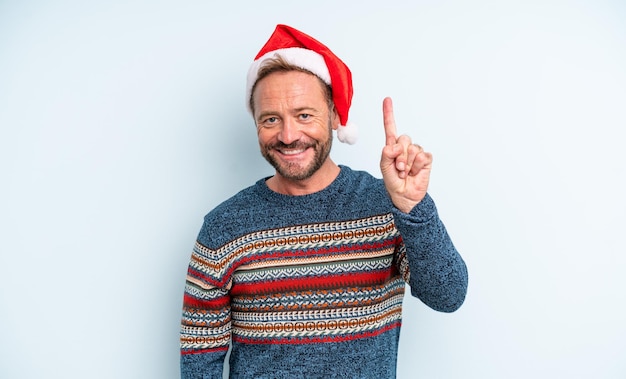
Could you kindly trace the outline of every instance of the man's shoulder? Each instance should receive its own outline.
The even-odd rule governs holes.
[[[198,241],[208,247],[214,248],[252,231],[255,225],[264,223],[263,216],[268,213],[259,210],[259,192],[257,188],[258,183],[243,189],[231,197],[219,204],[205,215],[203,224],[198,237]]]
[[[241,190],[229,198],[219,204],[205,215],[205,219],[220,218],[229,217],[232,212],[238,213],[244,211],[249,208],[252,208],[253,204],[258,203],[258,193],[257,189],[258,183],[252,185]]]
[[[340,165],[341,170],[345,173],[347,178],[351,180],[364,181],[376,181],[381,180],[375,177],[369,172],[364,170],[352,168],[352,167],[344,165]]]
[[[341,166],[346,173],[347,180],[349,181],[348,185],[357,192],[377,192],[384,191],[384,184],[381,178],[375,177],[367,171],[353,169],[347,166]]]

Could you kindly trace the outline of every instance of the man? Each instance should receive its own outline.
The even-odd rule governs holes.
[[[276,171],[274,176],[260,180],[217,207],[206,216],[191,257],[185,290],[181,335],[181,372],[183,378],[221,378],[224,360],[231,345],[230,376],[236,378],[394,378],[405,283],[410,285],[411,293],[436,311],[453,312],[463,304],[467,287],[467,269],[438,216],[432,199],[427,193],[432,156],[405,136],[396,136],[391,99],[382,102],[386,140],[381,157],[382,180],[334,163],[329,156],[335,129],[341,141],[355,142],[347,122],[352,93],[351,72],[327,47],[304,33],[280,24],[257,56],[248,75],[247,100],[256,124],[261,153]]]

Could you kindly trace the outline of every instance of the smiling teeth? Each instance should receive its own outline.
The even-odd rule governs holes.
[[[281,153],[285,155],[294,155],[299,154],[305,151],[305,149],[300,149],[296,150],[281,150]]]

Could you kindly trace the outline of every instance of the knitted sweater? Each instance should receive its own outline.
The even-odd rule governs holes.
[[[467,287],[467,269],[439,218],[432,198],[428,194],[408,215],[393,207],[382,180],[342,165],[340,173],[331,185],[316,193],[300,196],[287,196],[270,191],[263,179],[218,206],[206,216],[192,253],[185,289],[181,333],[181,378],[221,378],[224,361],[231,344],[230,377],[236,378],[395,378],[405,282],[409,284],[413,295],[435,310],[451,313],[463,304]]]

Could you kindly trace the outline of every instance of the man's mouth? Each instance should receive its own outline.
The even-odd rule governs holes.
[[[307,148],[288,149],[285,149],[277,148],[279,149],[275,149],[281,153],[281,154],[290,156],[300,154],[307,150],[305,149]]]
[[[295,157],[304,153],[309,149],[313,147],[313,146],[299,142],[291,144],[284,144],[278,143],[271,147],[273,150],[286,157]]]

